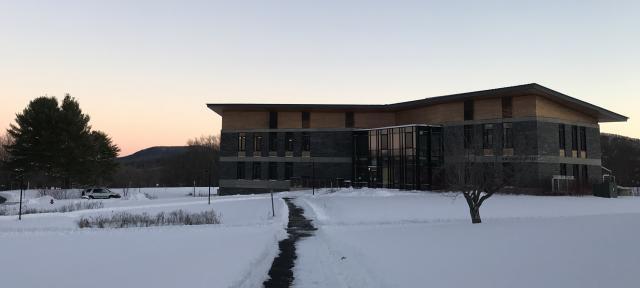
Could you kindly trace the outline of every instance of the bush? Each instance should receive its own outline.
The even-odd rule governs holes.
[[[177,225],[194,225],[221,224],[220,215],[216,214],[214,210],[210,210],[197,213],[190,213],[180,209],[169,213],[161,212],[153,216],[147,213],[137,214],[133,214],[126,212],[121,212],[106,216],[82,217],[78,222],[78,228],[116,228],[139,227],[164,226]]]
[[[63,213],[81,210],[96,209],[103,208],[104,204],[101,202],[76,202],[57,207],[40,209],[31,207],[28,207],[26,203],[23,203],[22,208],[22,214],[24,215],[28,214],[49,213]],[[11,215],[19,215],[19,205],[15,204],[13,205],[6,205],[0,206],[0,216]]]

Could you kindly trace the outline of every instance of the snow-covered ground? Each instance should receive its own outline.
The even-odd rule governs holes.
[[[258,287],[265,280],[272,261],[278,251],[277,242],[286,236],[285,229],[288,212],[287,207],[281,199],[275,199],[276,218],[271,216],[271,200],[266,195],[219,197],[213,197],[211,206],[207,205],[207,198],[186,196],[182,193],[176,193],[176,198],[162,197],[152,200],[141,197],[107,200],[56,200],[55,205],[77,201],[102,201],[104,208],[63,213],[47,213],[23,215],[23,221],[18,221],[16,216],[0,216],[0,254],[4,261],[0,261],[0,287]],[[133,213],[171,211],[182,209],[192,212],[213,209],[222,215],[222,224],[195,226],[173,226],[142,228],[105,229],[78,229],[76,223],[80,217],[126,211]],[[34,205],[47,206],[49,202],[27,199]]]
[[[296,197],[294,202],[302,208],[318,229],[314,235],[298,242],[298,256],[294,269],[295,287],[634,287],[638,287],[637,272],[640,268],[640,197],[622,197],[615,199],[588,197],[550,197],[497,195],[487,200],[481,209],[483,224],[471,225],[464,197],[450,194],[373,189],[318,190],[315,196],[309,191],[276,193],[275,197],[276,217],[271,217],[270,195],[214,196],[210,207],[206,198],[185,196],[194,188],[144,188],[139,192],[130,189],[128,199],[98,200],[56,200],[54,206],[77,201],[102,201],[103,208],[62,213],[28,214],[19,222],[16,216],[0,216],[0,253],[5,261],[0,261],[1,287],[260,287],[277,252],[277,242],[284,238],[288,211],[281,197]],[[214,225],[111,229],[78,229],[76,222],[81,216],[102,215],[123,211],[152,214],[179,209],[197,212],[212,208],[222,215],[222,224]],[[40,208],[52,205],[45,199],[35,199],[37,192],[27,194],[27,204]]]
[[[306,238],[299,243],[295,273],[297,287],[639,287],[637,272],[640,268],[640,197],[609,199],[590,197],[549,197],[497,195],[487,200],[481,209],[484,224],[471,225],[464,197],[430,193],[411,193],[383,190],[363,189],[324,193],[314,196],[306,194],[296,200],[319,229],[315,236]]]

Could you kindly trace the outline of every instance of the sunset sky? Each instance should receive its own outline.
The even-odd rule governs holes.
[[[389,103],[441,95],[535,82],[561,92],[630,117],[628,123],[602,124],[602,130],[640,138],[640,1],[395,1],[90,1],[0,1],[0,128],[5,129],[33,98],[43,95],[63,97],[66,92],[77,98],[86,114],[90,115],[93,128],[107,132],[121,148],[124,155],[155,145],[185,145],[187,138],[220,133],[220,117],[206,108],[205,103],[225,102],[286,103]]]

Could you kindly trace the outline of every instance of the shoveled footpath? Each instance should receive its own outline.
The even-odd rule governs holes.
[[[304,217],[304,210],[292,203],[292,198],[283,198],[288,207],[289,213],[289,220],[287,230],[289,237],[279,242],[280,253],[274,260],[268,274],[270,278],[263,283],[265,288],[279,287],[290,287],[294,280],[293,269],[295,262],[297,258],[295,245],[297,241],[303,238],[311,236],[316,229],[312,224],[310,220]]]

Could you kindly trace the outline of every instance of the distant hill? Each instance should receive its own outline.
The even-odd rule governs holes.
[[[601,133],[602,166],[612,170],[619,185],[632,187],[636,187],[640,186],[640,139],[632,138],[613,134]]]
[[[128,164],[136,162],[150,162],[163,159],[174,157],[174,156],[186,153],[188,150],[188,146],[156,146],[141,150],[130,155],[118,158],[117,161],[122,164]]]

